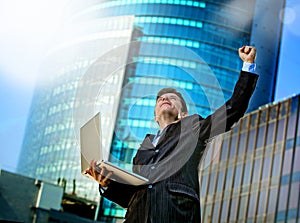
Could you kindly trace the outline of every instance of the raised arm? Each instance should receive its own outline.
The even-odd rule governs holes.
[[[226,103],[205,119],[199,121],[199,125],[200,126],[196,127],[199,138],[203,139],[207,139],[213,137],[217,135],[225,132],[229,130],[235,122],[236,122],[243,116],[247,109],[249,101],[255,88],[258,77],[259,75],[242,70],[231,97]],[[244,68],[246,63],[248,63],[246,67],[249,69],[253,68],[256,55],[256,48],[249,46],[242,46],[238,51],[240,57],[244,63]]]

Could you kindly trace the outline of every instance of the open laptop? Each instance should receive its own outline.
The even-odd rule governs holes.
[[[146,184],[149,180],[139,175],[121,168],[114,164],[104,159],[103,155],[101,137],[101,122],[100,113],[98,113],[80,128],[80,139],[81,161],[81,171],[83,175],[90,177],[86,172],[90,165],[91,160],[97,160],[99,168],[104,167],[109,171],[113,172],[111,179],[123,183],[127,183],[133,185],[139,185]]]

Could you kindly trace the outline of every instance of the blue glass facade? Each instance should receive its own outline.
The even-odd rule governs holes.
[[[81,175],[79,129],[95,114],[99,112],[105,116],[101,119],[104,149],[109,145],[114,126],[116,113],[119,102],[121,85],[124,77],[125,69],[120,68],[112,74],[111,70],[126,63],[129,49],[122,47],[130,42],[133,31],[133,16],[91,20],[66,26],[61,32],[54,47],[48,53],[41,67],[42,72],[33,98],[18,166],[18,173],[36,178],[47,182],[63,184],[66,180],[65,193],[73,193],[74,189],[77,196],[87,198],[95,201],[99,201],[98,185]],[[110,57],[103,58],[103,53],[110,52]],[[117,47],[118,51],[111,51],[112,47]],[[98,71],[101,66],[101,72]]]
[[[110,148],[111,160],[126,168],[131,170],[131,162],[138,146],[146,133],[156,132],[157,126],[153,120],[154,114],[155,97],[158,90],[164,87],[175,87],[182,93],[187,101],[190,114],[196,113],[207,116],[230,97],[242,65],[237,52],[238,48],[250,42],[252,38],[255,1],[242,0],[238,1],[221,0],[213,1],[171,0],[114,0],[110,1],[90,0],[88,1],[74,1],[69,5],[73,15],[68,19],[71,25],[79,25],[63,31],[68,38],[63,45],[58,45],[47,66],[45,74],[51,81],[51,86],[40,84],[35,93],[29,118],[18,171],[23,174],[36,177],[54,182],[59,178],[67,178],[68,182],[77,179],[78,195],[87,197],[91,199],[97,199],[97,189],[89,183],[80,178],[80,164],[78,142],[74,137],[74,129],[78,131],[78,125],[72,118],[76,93],[82,75],[89,70],[97,59],[101,58],[103,53],[127,44],[131,41],[121,86],[121,94],[115,121],[104,115],[103,120],[107,127],[110,123],[114,128],[112,138],[107,137],[105,146]],[[124,210],[107,200],[102,200],[102,211],[99,215],[118,217],[124,217]],[[95,108],[101,110],[102,102],[111,99],[109,96],[96,104]],[[132,16],[133,28],[128,23],[122,16]],[[122,36],[119,30],[126,30],[131,33]],[[272,89],[266,89],[264,94],[269,95]],[[67,190],[71,191],[72,186],[68,183]],[[228,177],[232,176],[233,171],[229,171]],[[254,150],[254,144],[248,148]],[[87,191],[94,191],[91,196]],[[62,59],[62,55],[69,59]],[[70,31],[75,30],[75,35]],[[252,134],[257,134],[254,129]],[[225,175],[220,179],[226,179]]]
[[[246,23],[242,21],[251,20],[254,2],[242,1],[236,5],[226,5],[226,1],[211,2],[205,1],[150,1],[94,1],[86,8],[78,11],[73,18],[79,20],[100,17],[127,15],[135,15],[134,24],[141,32],[132,39],[139,42],[137,49],[131,49],[131,60],[127,66],[126,76],[123,85],[123,96],[115,129],[115,136],[111,153],[115,159],[130,162],[136,148],[136,143],[142,139],[146,133],[156,128],[153,122],[153,109],[155,101],[155,93],[161,88],[171,85],[179,87],[191,100],[191,112],[197,112],[205,116],[224,102],[230,96],[241,67],[241,62],[237,55],[237,49],[250,41],[251,23]]]
[[[242,65],[237,53],[238,48],[250,42],[251,31],[254,3],[253,1],[240,1],[233,4],[227,1],[194,1],[164,0],[120,0],[118,1],[94,1],[87,7],[76,12],[73,19],[77,20],[125,15],[134,15],[134,25],[139,31],[134,34],[128,62],[126,69],[118,115],[111,147],[111,160],[126,168],[131,169],[130,164],[138,146],[146,133],[157,131],[157,126],[153,120],[154,116],[155,94],[163,87],[174,87],[180,90],[187,100],[190,114],[197,113],[206,116],[222,104],[230,96]],[[102,207],[104,216],[124,216],[124,211],[104,199]]]

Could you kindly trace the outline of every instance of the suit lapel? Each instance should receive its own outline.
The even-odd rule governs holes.
[[[141,145],[141,149],[145,148],[146,149],[154,149],[154,145],[152,143],[153,140],[155,136],[156,135],[148,134],[145,138]]]

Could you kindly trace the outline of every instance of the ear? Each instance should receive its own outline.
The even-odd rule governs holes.
[[[153,119],[156,123],[159,123],[158,120],[157,116],[154,116]]]
[[[181,112],[180,114],[179,112],[177,117],[179,121],[180,119],[181,121],[182,117]]]
[[[188,116],[188,112],[182,112],[181,115],[182,119],[183,118]]]
[[[178,120],[180,120],[185,117],[189,115],[188,114],[187,112],[182,112],[177,114],[179,115],[177,116]]]

